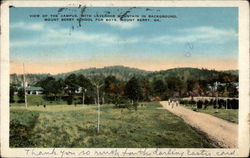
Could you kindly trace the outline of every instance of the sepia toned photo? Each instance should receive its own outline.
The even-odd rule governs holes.
[[[74,157],[89,156],[100,157],[104,156],[123,157],[167,157],[171,156],[184,157],[196,156],[207,157],[219,157],[236,156],[242,139],[241,130],[245,116],[239,109],[246,108],[247,113],[249,104],[244,102],[242,98],[245,94],[242,76],[245,70],[242,66],[245,61],[241,51],[240,30],[239,6],[193,6],[185,7],[179,6],[129,5],[120,5],[114,6],[106,5],[70,4],[59,6],[28,6],[8,5],[9,18],[8,31],[8,54],[6,54],[8,61],[8,80],[6,100],[8,106],[6,112],[9,120],[7,137],[9,150],[23,149],[20,154],[29,157]],[[210,149],[226,149],[214,152]]]

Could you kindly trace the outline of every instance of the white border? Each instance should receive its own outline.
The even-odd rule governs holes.
[[[8,131],[9,124],[9,48],[9,7],[10,5],[18,7],[65,7],[78,7],[79,5],[88,7],[95,6],[103,7],[108,6],[132,7],[136,6],[145,7],[186,7],[239,7],[239,62],[239,97],[240,101],[239,118],[239,144],[237,149],[204,149],[209,151],[212,153],[211,157],[218,157],[215,152],[222,151],[236,151],[233,157],[237,156],[244,157],[248,156],[249,148],[249,93],[249,27],[249,7],[246,1],[196,1],[53,1],[9,1],[3,3],[1,7],[1,69],[0,86],[1,90],[0,95],[1,119],[1,156],[6,157],[35,157],[33,156],[27,156],[24,148],[9,149],[9,129]],[[79,150],[83,150],[85,148],[56,148],[55,151],[64,150],[79,152]],[[107,148],[90,148],[91,151],[101,151],[108,150]],[[50,148],[35,148],[35,150],[48,151],[48,152],[53,150]],[[187,151],[187,149],[181,148],[178,149],[170,148],[177,151]],[[202,149],[191,149],[190,150],[199,152]],[[121,148],[117,148],[118,151],[124,151],[125,149]],[[139,149],[128,148],[132,151],[136,151]],[[51,155],[51,157],[60,157],[60,155]],[[135,157],[145,157],[145,155],[138,155]],[[150,155],[154,157],[163,157],[158,155]],[[84,155],[88,157],[93,156],[98,157],[94,155]],[[147,151],[155,150],[151,148],[148,148]],[[109,155],[109,157],[114,157],[118,155]],[[71,156],[69,157],[79,157],[79,155]],[[158,149],[162,151],[167,148],[165,148]],[[174,157],[174,155],[169,155],[170,157]],[[182,156],[186,157],[189,155],[184,155]],[[201,157],[201,155],[197,155],[197,157]],[[133,157],[132,155],[127,157]],[[98,156],[103,157],[105,156]]]

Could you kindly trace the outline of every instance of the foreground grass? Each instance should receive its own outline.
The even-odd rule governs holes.
[[[222,119],[235,123],[238,123],[238,109],[225,109],[223,108],[218,110],[218,111],[211,106],[208,106],[207,109],[199,109],[198,112],[206,113]],[[187,108],[192,110],[196,109],[194,105],[193,107],[191,106],[184,106]]]
[[[100,147],[113,148],[152,148],[156,147],[173,148],[194,148],[213,147],[206,140],[205,138],[197,133],[180,118],[161,108],[160,103],[145,103],[143,107],[139,107],[137,111],[131,111],[127,109],[117,109],[113,108],[113,105],[101,105],[101,119],[100,132],[97,133],[97,106],[83,106],[79,105],[76,107],[67,105],[49,106],[45,108],[42,107],[30,106],[27,110],[21,106],[11,107],[11,113],[10,117],[12,124],[17,124],[20,126],[11,126],[10,131],[10,147],[77,147],[96,148]],[[24,137],[19,137],[15,132],[24,133]],[[19,128],[25,126],[24,130],[19,130]],[[26,139],[26,143],[22,142]]]

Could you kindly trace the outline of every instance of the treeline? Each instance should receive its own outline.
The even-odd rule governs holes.
[[[98,102],[102,104],[107,103],[111,103],[117,105],[124,104],[129,102],[133,104],[139,101],[149,100],[148,90],[145,82],[141,82],[141,80],[133,76],[129,81],[125,81],[119,80],[113,76],[103,77],[105,76],[93,76],[88,78],[82,75],[71,74],[64,79],[60,78],[61,79],[56,79],[53,77],[48,77],[45,79],[38,82],[35,86],[40,86],[44,89],[44,93],[47,100],[58,100],[62,99],[67,100],[67,104],[97,104]]]
[[[222,82],[226,81],[229,82],[238,82],[238,72],[237,70],[225,71],[220,71],[204,69],[190,68],[177,68],[160,71],[147,71],[134,68],[131,68],[123,66],[110,66],[108,67],[101,68],[97,68],[81,69],[76,71],[54,75],[48,74],[26,74],[26,79],[28,83],[33,85],[34,84],[39,81],[46,78],[46,77],[51,76],[55,77],[56,79],[60,79],[60,78],[64,79],[71,74],[81,75],[79,74],[81,74],[87,77],[96,76],[105,76],[103,77],[114,76],[120,80],[127,81],[131,79],[133,77],[140,77],[140,76],[144,77],[148,80],[152,81],[155,78],[163,79],[168,78],[173,76],[178,78],[184,82],[185,83],[189,80],[205,80],[209,82],[211,82],[211,80]],[[10,82],[13,84],[21,84],[23,79],[23,75],[14,74],[10,74]],[[229,76],[230,81],[224,77]]]
[[[236,86],[232,84],[235,79],[231,75],[223,74],[218,76],[225,80],[219,80],[225,84],[217,87],[216,92],[212,90],[208,87],[215,84],[216,78],[210,78],[206,80],[194,79],[188,79],[186,81],[177,75],[170,75],[164,78],[157,76],[151,79],[146,76],[135,76],[127,81],[117,79],[115,76],[108,76],[106,77],[102,75],[86,77],[81,74],[71,74],[65,78],[61,78],[57,79],[53,76],[49,76],[35,83],[34,86],[41,87],[43,88],[43,92],[46,100],[56,101],[59,100],[66,100],[68,104],[88,104],[107,103],[111,103],[117,105],[124,104],[128,102],[132,103],[140,101],[166,100],[170,98],[179,98],[193,96],[217,96],[238,97],[238,92]],[[18,92],[19,99],[24,97],[24,89],[19,87]],[[15,90],[14,85],[10,85],[10,96],[11,102]],[[21,103],[25,99],[21,99]]]
[[[38,75],[32,74],[25,75],[29,85],[33,86],[42,87],[44,91],[45,100],[65,100],[69,104],[97,104],[98,100],[101,103],[112,103],[118,105],[127,102],[147,101],[160,100],[165,100],[171,98],[179,98],[193,96],[213,96],[238,97],[238,90],[235,83],[238,83],[238,75],[234,75],[235,71],[229,73],[212,70],[191,68],[176,68],[163,71],[151,72],[120,66],[115,66],[111,67],[107,67],[100,69],[95,69],[95,68],[80,70],[75,73],[60,74],[53,76],[49,74]],[[19,98],[19,102],[24,102],[24,91],[22,87],[22,75],[12,75],[10,90],[10,102],[14,101],[14,94],[16,91]],[[224,83],[218,85],[215,90],[215,82]],[[121,77],[128,75],[127,78]],[[82,74],[84,70],[86,75]]]

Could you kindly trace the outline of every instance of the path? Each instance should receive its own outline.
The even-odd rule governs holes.
[[[163,107],[171,112],[176,115],[184,119],[184,121],[199,131],[203,133],[211,140],[217,145],[224,148],[235,148],[237,147],[238,125],[234,123],[231,123],[222,119],[212,116],[208,114],[197,112],[187,109],[181,106],[176,106],[173,108],[169,106],[167,101],[161,101],[163,102],[159,102],[163,105]]]

